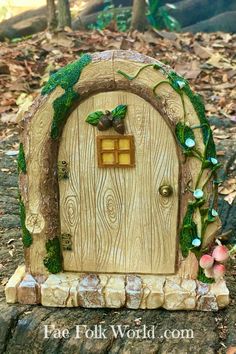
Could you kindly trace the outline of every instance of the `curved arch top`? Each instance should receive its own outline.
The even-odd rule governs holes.
[[[74,247],[70,252],[63,251],[64,269],[68,271],[87,271],[103,273],[174,274],[176,268],[179,188],[179,160],[175,141],[169,127],[159,113],[147,101],[132,93],[120,90],[99,93],[92,95],[85,100],[71,113],[64,127],[60,141],[58,161],[67,161],[70,168],[70,178],[64,182],[59,182],[60,194],[60,216],[62,233],[68,233],[72,236]],[[106,139],[115,145],[109,148],[116,150],[114,139],[126,139],[128,136],[133,138],[134,167],[128,168],[99,168],[98,161],[98,138]],[[110,110],[122,104],[127,105],[127,113],[124,120],[125,128],[125,135],[117,134],[113,128],[101,132],[95,127],[88,124],[85,119],[91,112]],[[160,187],[164,185],[170,185],[172,189],[172,195],[168,198],[163,197],[159,192]],[[125,151],[120,150],[121,155]]]

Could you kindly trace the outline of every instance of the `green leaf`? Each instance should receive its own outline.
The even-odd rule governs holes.
[[[191,139],[195,142],[195,138],[193,130],[189,127],[181,122],[177,122],[175,130],[177,139],[179,143],[182,147],[185,153],[186,152],[190,152],[192,148],[187,146],[185,143],[187,139]]]
[[[195,208],[196,207],[191,204],[189,204],[186,213],[184,217],[182,228],[180,234],[180,244],[183,257],[187,257],[190,249],[192,249],[192,243],[193,239],[197,237],[197,226],[193,220],[193,216]]]
[[[98,123],[100,119],[104,114],[102,111],[97,111],[95,112],[94,112],[88,115],[86,119],[86,122],[92,125],[96,126]]]
[[[213,138],[213,135],[210,127],[207,127],[207,138],[205,144],[205,155],[204,153],[205,160],[209,160],[211,158],[216,158],[216,150]]]
[[[176,90],[175,91],[179,93],[180,94],[182,93],[180,88],[179,83],[180,82],[184,84],[182,89],[186,88],[184,87],[189,87],[189,84],[187,80],[183,77],[177,74],[175,71],[171,70],[168,74],[168,78],[172,87]]]
[[[120,118],[120,119],[124,119],[127,111],[127,105],[118,105],[113,111],[112,109],[112,113],[111,111],[113,119]]]
[[[200,211],[201,216],[204,218],[208,215],[208,213],[209,209],[207,208],[201,208]]]

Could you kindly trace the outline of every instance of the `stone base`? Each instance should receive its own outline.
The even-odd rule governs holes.
[[[168,310],[191,310],[214,311],[226,307],[229,303],[229,291],[223,279],[214,284],[208,285],[192,279],[184,279],[177,276],[129,275],[93,274],[74,273],[68,272],[49,275],[47,279],[42,277],[35,279],[29,274],[25,274],[25,266],[19,266],[5,287],[6,301],[10,303],[33,304],[42,304],[43,306],[58,307],[75,307],[79,306],[87,308],[119,308],[124,307],[132,309],[154,309],[162,307]]]

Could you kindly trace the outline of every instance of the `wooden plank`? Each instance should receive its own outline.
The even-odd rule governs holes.
[[[177,156],[174,139],[167,125],[156,110],[139,96],[123,91],[97,94],[84,101],[70,117],[64,130],[60,150],[59,157],[69,161],[70,169],[70,180],[60,182],[61,208],[61,220],[63,232],[72,232],[74,248],[72,252],[64,251],[64,265],[66,270],[122,273],[173,273],[175,265],[176,245],[176,235],[178,204],[178,171]],[[128,104],[128,112],[125,119],[126,133],[134,136],[135,146],[135,168],[102,168],[98,168],[96,137],[102,135],[113,136],[117,135],[113,129],[101,132],[84,121],[92,111],[112,109],[119,104]],[[163,182],[172,184],[175,191],[173,197],[167,200],[159,197],[158,188]]]
[[[97,271],[112,272],[126,272],[126,230],[125,219],[126,209],[124,176],[127,170],[123,168],[98,168],[97,159],[96,160],[95,171],[96,189],[96,226],[97,248]],[[94,110],[111,110],[119,104],[126,104],[126,96],[118,97],[117,92],[106,92],[94,96]],[[115,135],[120,136],[111,129],[104,132],[100,132],[96,129],[96,135]]]
[[[79,131],[78,112],[76,109],[70,116],[64,128],[59,147],[58,161],[62,161],[64,160],[68,163],[69,169],[69,178],[64,180],[59,181],[60,199],[60,209],[61,233],[68,233],[72,235],[72,243],[73,251],[63,251],[64,270],[69,270],[82,269],[82,261],[81,242],[78,242],[77,235],[80,234],[80,224],[81,226],[80,213],[81,206],[80,199],[80,190],[81,192],[79,173]]]
[[[81,244],[81,258],[82,262],[81,267],[81,271],[96,271],[97,267],[97,256],[96,245],[97,241],[96,234],[96,215],[95,192],[95,165],[96,161],[95,150],[95,128],[86,123],[85,120],[89,113],[93,112],[94,102],[93,96],[90,99],[85,101],[77,108],[77,120],[79,123],[79,139],[77,142],[79,145],[79,157],[77,157],[77,176],[80,180],[79,186],[80,200],[81,205],[80,210],[80,226],[78,234],[76,236],[75,241],[77,244]]]
[[[179,178],[179,166],[177,153],[174,139],[167,125],[157,111],[153,110],[151,113],[151,163],[152,177],[150,182],[152,203],[151,207],[152,217],[152,238],[151,243],[152,247],[152,270],[153,274],[160,273],[166,274],[175,272],[176,248],[178,213],[178,204],[179,188],[178,184]],[[173,194],[169,197],[163,197],[159,192],[159,187],[164,185],[171,186],[173,189]]]
[[[126,120],[127,128],[127,132],[134,135],[135,141],[135,168],[126,172],[125,176],[126,194],[126,232],[127,266],[126,268],[128,272],[151,273],[151,217],[150,172],[150,105],[141,98],[131,93],[127,93],[126,98],[128,105],[128,112]]]

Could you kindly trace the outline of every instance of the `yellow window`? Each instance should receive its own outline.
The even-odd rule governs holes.
[[[107,135],[103,136],[98,135],[97,138],[98,167],[132,167],[135,165],[134,156],[134,137],[130,135],[120,137],[116,135],[112,136]]]

